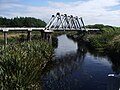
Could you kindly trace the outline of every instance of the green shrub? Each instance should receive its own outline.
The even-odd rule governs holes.
[[[119,35],[119,33],[113,32],[115,33],[112,32],[110,33],[105,33],[97,35],[92,36],[88,38],[88,40],[91,46],[95,48],[106,48],[116,35]]]
[[[0,86],[1,90],[31,90],[32,87],[37,87],[39,78],[40,78],[41,73],[47,62],[52,59],[53,50],[52,46],[45,42],[41,41],[40,42],[34,41],[35,42],[24,43],[15,45],[7,46],[5,49],[4,47],[0,47],[0,80]]]
[[[102,46],[99,40],[95,38],[91,38],[90,37],[89,42],[92,47],[98,48],[101,48]]]
[[[106,48],[108,51],[108,53],[120,54],[120,42],[118,41],[116,41],[108,45],[108,47]]]

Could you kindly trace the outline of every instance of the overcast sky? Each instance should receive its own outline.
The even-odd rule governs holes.
[[[10,18],[17,17],[15,16],[21,17],[19,16],[25,17],[25,16],[29,17],[33,17],[41,19],[47,22],[51,17],[52,14],[57,14],[55,13],[60,12],[62,14],[74,15],[75,16],[83,17],[85,24],[97,24],[95,23],[104,24],[118,26],[120,26],[120,0],[0,0],[0,16]]]

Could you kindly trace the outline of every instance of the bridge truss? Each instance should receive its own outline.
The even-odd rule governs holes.
[[[53,31],[57,30],[55,31],[60,30],[65,30],[63,31],[68,30],[76,30],[74,31],[79,30],[86,30],[82,17],[79,18],[78,16],[74,17],[73,15],[68,16],[67,14],[63,14],[57,13],[56,15],[52,15],[51,19],[50,20],[47,25],[46,24],[45,30],[55,30]]]

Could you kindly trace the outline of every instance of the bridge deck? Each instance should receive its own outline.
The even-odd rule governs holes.
[[[61,28],[62,29],[58,28],[60,29],[52,29],[50,30],[57,31],[99,31],[101,29],[93,29],[87,28],[83,29],[85,28],[79,29],[68,29],[70,28],[65,29]]]
[[[7,28],[4,27],[2,28],[0,28],[0,31],[4,31],[2,32],[7,31],[39,31],[44,30],[46,32],[61,31],[79,31],[81,29],[73,29],[75,28],[71,29],[67,28],[65,29],[61,28],[55,29],[57,28],[52,28],[49,30],[45,30],[45,28],[40,28],[42,27],[38,28],[33,28],[35,27],[27,28],[21,28],[17,27],[13,28],[14,27],[9,28],[5,27]],[[99,31],[101,29],[94,29],[86,28],[82,28],[81,31]]]
[[[40,31],[45,29],[43,28],[33,28],[35,27],[27,28],[23,28],[17,27],[13,28],[13,27],[8,28],[6,27],[2,27],[4,28],[0,28],[0,31]]]

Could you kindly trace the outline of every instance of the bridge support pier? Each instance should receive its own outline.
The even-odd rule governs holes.
[[[51,45],[52,43],[52,33],[49,33],[48,36],[48,41]]]
[[[27,41],[31,41],[31,31],[27,31]]]
[[[2,32],[4,33],[4,46],[8,45],[7,44],[7,33],[9,32],[6,31]]]
[[[44,31],[40,31],[41,33],[41,39],[45,40],[44,39]]]
[[[51,45],[52,43],[52,32],[44,32],[44,37],[43,35],[44,39],[44,40],[48,41]]]

